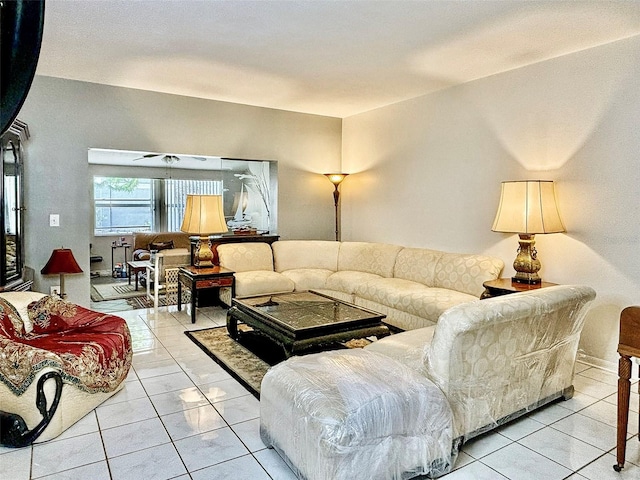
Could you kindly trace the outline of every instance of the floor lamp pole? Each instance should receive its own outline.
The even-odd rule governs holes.
[[[340,194],[338,190],[338,186],[336,183],[335,188],[333,194],[334,199],[335,213],[335,240],[338,241],[340,240],[339,223],[339,196]]]
[[[338,188],[340,184],[348,174],[342,173],[329,173],[324,175],[333,183],[334,187],[333,198],[334,198],[335,218],[335,240],[340,242],[340,233],[339,210],[339,200],[340,194]]]

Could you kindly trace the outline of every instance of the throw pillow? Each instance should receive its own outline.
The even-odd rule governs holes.
[[[133,252],[133,259],[136,261],[140,261],[149,260],[150,258],[150,251],[148,250],[142,249],[138,249]]]
[[[24,328],[22,320],[16,308],[11,303],[0,297],[0,321],[5,329],[9,328],[9,334],[12,328],[16,337],[23,337],[24,333]]]
[[[31,291],[19,292],[15,292],[0,292],[0,297],[4,299],[12,305],[17,311],[21,319],[24,326],[24,333],[28,334],[32,331],[33,327],[32,321],[29,317],[27,309],[29,304],[46,296],[45,294]]]
[[[69,318],[75,316],[77,312],[77,308],[75,304],[66,301],[56,296],[46,296],[39,300],[31,303],[28,307],[28,314],[33,323],[33,329],[32,334],[50,333],[60,331],[69,328],[65,318]]]
[[[161,242],[153,242],[149,244],[149,250],[151,251],[155,250],[158,251],[168,249],[172,249],[174,248],[174,244],[173,240],[169,240],[171,241]]]

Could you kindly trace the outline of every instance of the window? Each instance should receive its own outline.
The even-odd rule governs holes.
[[[135,231],[153,231],[154,224],[153,211],[154,187],[152,179],[130,178],[102,177],[95,176],[94,181],[95,235],[125,233]]]
[[[167,227],[167,231],[179,231],[181,226],[184,214],[187,194],[222,195],[222,182],[210,180],[185,180],[167,179],[163,181],[164,185]]]
[[[187,194],[222,194],[222,182],[211,180],[187,180],[108,177],[94,176],[95,235],[102,235],[128,233],[136,231],[179,231],[183,218]]]

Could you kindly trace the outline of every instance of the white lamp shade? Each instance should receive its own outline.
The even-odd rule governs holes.
[[[206,235],[210,234],[223,233],[228,231],[224,216],[222,196],[218,195],[187,195],[186,202],[185,212],[181,228],[183,232],[194,235]]]
[[[502,182],[501,195],[499,207],[493,224],[492,231],[525,234],[535,234],[556,233],[566,231],[561,219],[556,199],[554,183],[550,181],[536,180],[532,181],[510,181]]]

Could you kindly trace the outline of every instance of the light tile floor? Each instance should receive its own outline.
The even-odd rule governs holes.
[[[53,441],[21,449],[0,448],[0,480],[53,479],[103,480],[174,479],[187,480],[240,479],[293,479],[294,475],[277,453],[264,447],[259,436],[259,402],[185,336],[184,330],[217,326],[225,323],[225,310],[214,307],[199,309],[197,323],[193,326],[186,311],[178,313],[174,307],[163,307],[156,313],[152,310],[120,311],[119,315],[126,319],[132,333],[134,352],[133,367],[124,389]],[[640,480],[640,443],[638,439],[638,404],[637,383],[633,388],[626,467],[621,473],[614,472],[616,431],[616,374],[578,363],[575,398],[547,407],[466,444],[459,455],[455,470],[443,478],[450,480],[471,479],[511,479]]]

